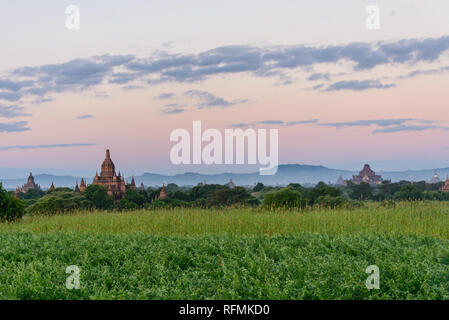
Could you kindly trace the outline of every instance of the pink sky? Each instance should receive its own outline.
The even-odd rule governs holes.
[[[310,35],[293,34],[287,36],[279,25],[269,31],[264,27],[246,41],[237,36],[233,42],[224,22],[210,23],[210,30],[204,30],[204,38],[192,39],[189,45],[174,37],[171,29],[161,33],[153,43],[141,34],[142,45],[125,39],[138,27],[131,24],[121,29],[116,25],[110,27],[117,32],[117,44],[112,44],[113,37],[108,33],[93,52],[89,28],[95,33],[100,26],[87,19],[79,34],[67,33],[78,45],[77,49],[64,51],[56,44],[45,49],[35,46],[35,55],[23,56],[24,45],[7,38],[9,64],[3,63],[0,73],[0,170],[0,175],[6,175],[8,168],[38,169],[43,168],[60,172],[94,174],[104,157],[104,149],[109,148],[118,169],[130,174],[149,172],[170,173],[192,171],[214,172],[255,170],[247,167],[210,167],[174,166],[169,162],[170,132],[177,128],[191,129],[193,120],[201,120],[204,128],[226,129],[236,124],[247,124],[249,128],[259,121],[276,120],[285,122],[317,119],[315,123],[292,125],[258,125],[258,128],[279,128],[279,161],[284,164],[295,163],[317,164],[346,169],[358,169],[363,163],[370,162],[375,170],[398,170],[449,167],[449,113],[448,109],[449,51],[439,49],[449,43],[446,21],[439,16],[437,6],[411,9],[406,6],[393,8],[382,2],[380,6],[388,14],[384,21],[390,30],[381,29],[377,34],[363,28],[364,11],[359,12],[362,19],[353,22],[358,28],[342,21],[340,27],[334,25],[330,19],[323,22],[323,26],[339,28],[343,31],[354,29],[354,36],[326,38],[324,30],[311,29],[319,41],[311,41]],[[312,62],[290,67],[281,66],[272,69],[272,60],[252,70],[264,54],[286,52],[292,48],[307,48],[321,52],[295,54],[295,59],[319,59],[319,54],[329,54],[323,49],[340,46],[353,51],[354,58],[331,58],[328,63]],[[86,85],[92,70],[110,64],[91,57],[100,55],[135,56],[128,61],[115,63],[111,70],[100,75],[100,83]],[[436,22],[425,31],[404,28],[399,22],[410,21],[421,10],[425,20]],[[391,43],[401,49],[407,48],[411,56],[403,61],[397,61],[402,56],[380,50],[378,40]],[[188,79],[179,77],[187,75],[190,62],[184,62],[184,69],[172,63],[178,58],[195,59],[193,71],[203,72],[205,76]],[[394,126],[341,124],[368,120],[383,120],[411,119]],[[221,64],[213,65],[214,71],[196,63],[211,52],[220,52]],[[146,63],[168,60],[172,65],[162,71],[148,73]],[[25,131],[1,130],[2,126],[27,121]],[[357,64],[368,63],[381,58],[374,56],[382,51],[388,62],[376,62],[375,66],[358,68]],[[372,47],[371,56],[365,56],[353,47],[360,43]],[[7,79],[18,84],[29,79],[33,84],[14,91]],[[120,83],[110,83],[121,74],[132,74],[134,78]],[[33,30],[27,33],[17,29],[18,36],[33,43]],[[60,39],[66,29],[48,32],[48,39]],[[42,97],[28,92],[28,88],[45,88]],[[75,59],[90,61],[88,65],[64,64]],[[30,74],[14,72],[27,65],[34,68]],[[327,74],[328,79],[307,80],[313,74]],[[56,145],[93,144],[89,146],[35,147]],[[408,49],[400,40],[412,41],[415,49]],[[275,56],[276,63],[291,63],[289,59]],[[248,27],[239,20],[242,32],[250,35]],[[38,68],[51,63],[56,71]],[[269,12],[268,4],[262,3],[260,11]],[[43,75],[54,77],[54,82],[45,82]],[[341,15],[355,14],[357,8],[352,8]],[[343,89],[332,91],[332,85],[344,85]],[[171,93],[169,100],[158,97],[165,93]],[[181,113],[163,113],[174,109],[182,109]],[[418,76],[406,76],[412,71],[420,71]],[[375,132],[385,128],[394,130],[384,133]],[[52,101],[34,103],[43,97]],[[12,99],[10,94],[20,94],[19,99]],[[93,13],[81,6],[90,18]],[[136,70],[146,74],[134,77]],[[228,67],[234,71],[216,71]],[[306,20],[311,28],[316,22]],[[219,48],[233,45],[232,50]],[[320,12],[310,8],[317,17]],[[263,30],[270,34],[264,39]]]

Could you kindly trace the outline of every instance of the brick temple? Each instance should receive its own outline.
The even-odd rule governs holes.
[[[110,156],[110,151],[108,148],[106,151],[106,156],[101,166],[101,171],[99,176],[97,172],[93,182],[94,185],[101,185],[106,187],[109,195],[113,197],[115,201],[119,200],[123,197],[125,193],[127,188],[136,189],[135,182],[133,176],[131,183],[127,186],[123,177],[120,172],[117,176],[115,169],[115,166]]]
[[[363,169],[360,171],[358,175],[353,175],[353,177],[352,181],[354,184],[367,183],[371,184],[372,185],[377,185],[381,184],[383,180],[382,179],[381,175],[376,175],[376,173],[370,168],[369,164],[365,164]]]
[[[41,190],[40,186],[39,185],[35,183],[32,173],[30,173],[26,184],[19,188],[16,188],[16,195],[19,193],[25,193],[30,190]]]
[[[444,186],[441,187],[440,191],[445,192],[449,192],[449,176],[447,176],[446,179]]]

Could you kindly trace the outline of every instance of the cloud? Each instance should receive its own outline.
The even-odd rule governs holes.
[[[221,97],[219,97],[211,93],[205,91],[193,90],[189,90],[184,93],[185,95],[193,97],[199,100],[198,109],[209,108],[215,107],[226,108],[238,104],[247,103],[249,100],[242,100],[228,101]]]
[[[87,114],[85,115],[81,115],[76,118],[77,119],[82,120],[89,119],[93,118],[93,115]]]
[[[415,64],[419,62],[434,62],[449,49],[449,35],[437,38],[409,39],[394,41],[382,41],[367,43],[355,42],[341,45],[319,46],[298,45],[282,46],[254,46],[246,45],[224,46],[193,54],[173,54],[159,51],[147,57],[139,58],[133,55],[105,55],[73,60],[63,63],[38,66],[17,68],[2,76],[0,82],[0,100],[17,101],[30,95],[44,96],[51,92],[77,91],[85,90],[104,83],[119,84],[126,84],[133,81],[154,84],[170,81],[187,83],[204,80],[214,76],[245,73],[258,77],[278,77],[285,85],[292,82],[287,73],[293,70],[305,70],[319,64],[341,63],[346,62],[350,64],[352,71],[369,70],[382,65]],[[353,80],[334,83],[324,91],[347,90],[364,90],[374,88],[383,89],[391,87],[395,84],[383,84],[374,79],[361,81]],[[324,72],[310,75],[309,80],[328,80],[330,76]]]
[[[183,105],[175,103],[169,103],[171,104],[166,104],[164,109],[162,112],[162,113],[167,114],[176,114],[184,112],[185,110],[186,105]]]
[[[318,121],[318,119],[312,119],[310,120],[305,120],[293,121],[289,121],[284,123],[285,126],[291,126],[301,124],[316,124]]]
[[[6,100],[9,101],[17,101],[21,99],[23,95],[21,93],[13,92],[0,92],[0,99]]]
[[[330,73],[315,73],[311,75],[306,79],[310,81],[323,80],[330,80]]]
[[[4,146],[0,146],[0,150],[7,150],[16,149],[25,150],[32,149],[53,148],[62,148],[77,147],[94,146],[97,144],[89,143],[72,143],[70,144],[58,144],[38,145],[22,145]]]
[[[367,127],[376,126],[380,128],[374,130],[371,134],[384,133],[388,133],[432,130],[442,130],[449,131],[449,127],[437,125],[440,121],[409,118],[400,118],[396,119],[363,120],[361,120],[342,122],[333,122],[331,123],[321,122],[317,119],[292,121],[272,120],[266,120],[247,123],[242,123],[232,124],[231,127],[238,128],[256,127],[260,125],[292,126],[307,124],[312,124],[317,126],[332,127],[339,129],[349,127]]]
[[[316,119],[309,119],[311,120],[307,120],[289,121],[274,120],[270,120],[258,121],[254,123],[256,124],[271,125],[290,126],[305,124],[314,124],[318,122],[318,120]]]
[[[176,97],[176,94],[174,93],[163,93],[154,98],[163,100],[167,99],[171,99]]]
[[[406,132],[419,131],[436,130],[440,130],[449,131],[449,127],[440,126],[428,125],[400,125],[398,126],[390,127],[379,129],[374,130],[372,134],[383,133],[387,133]]]
[[[439,121],[431,120],[427,120],[411,118],[400,118],[398,119],[391,119],[369,120],[361,120],[346,122],[324,123],[318,123],[319,126],[323,126],[339,128],[350,127],[365,127],[376,126],[381,128],[373,130],[371,134],[386,133],[409,132],[415,131],[438,130],[449,130],[449,127],[438,125]]]
[[[40,104],[50,102],[55,100],[52,98],[40,98],[36,99],[30,103],[36,104]]]
[[[412,118],[399,118],[397,119],[391,119],[369,120],[361,120],[346,122],[323,123],[319,123],[316,125],[322,126],[333,127],[337,128],[352,127],[365,127],[376,126],[381,128],[376,129],[372,132],[373,134],[382,133],[410,132],[413,131],[440,130],[449,130],[449,127],[437,125],[440,121],[431,120],[427,120]]]
[[[225,108],[241,103],[246,103],[249,101],[242,99],[230,101],[206,91],[194,90],[188,90],[183,93],[184,96],[192,98],[198,101],[196,108],[198,109],[219,107],[221,108]],[[187,104],[171,103],[165,105],[162,113],[167,114],[171,114],[180,113],[186,111],[188,106]],[[164,100],[177,99],[182,98],[175,93],[168,92],[167,93],[163,93],[155,97],[157,99]]]
[[[117,84],[125,84],[138,78],[139,78],[139,74],[137,73],[116,73],[112,75],[112,79],[108,81],[110,82],[108,83]]]
[[[311,119],[309,120],[285,121],[279,120],[268,120],[256,121],[248,123],[242,123],[232,124],[231,126],[235,128],[258,127],[256,126],[265,125],[286,126],[290,126],[308,124],[316,124],[318,121],[318,119]]]
[[[33,85],[33,81],[14,81],[7,79],[0,79],[0,89],[11,91],[18,91],[23,88],[25,87],[29,87]]]
[[[83,59],[76,59],[60,64],[51,64],[34,67],[23,67],[12,70],[11,76],[28,78],[33,83],[33,87],[20,91],[24,95],[34,95],[43,96],[50,92],[57,92],[83,90],[102,83],[108,77],[120,78],[126,75],[129,80],[130,76],[129,72],[122,74],[118,72],[114,74],[114,68],[123,66],[135,58],[133,55],[104,55]],[[118,83],[126,82],[124,80]]]
[[[318,90],[324,87],[324,84],[319,84],[312,87],[313,90]]]
[[[232,124],[231,127],[236,128],[246,128],[251,126],[251,124],[247,123],[238,123],[236,124]]]
[[[14,105],[6,106],[0,104],[0,117],[9,118],[21,117],[26,116],[31,116],[31,114],[25,113],[23,111],[24,108],[19,106]]]
[[[21,122],[0,123],[0,132],[21,132],[31,130],[28,126],[27,128],[28,122],[24,121],[19,121]]]
[[[334,83],[326,88],[324,91],[328,92],[333,91],[349,90],[356,91],[361,91],[371,89],[387,89],[396,86],[395,84],[383,84],[377,80],[365,80],[361,81],[355,80],[351,80],[349,81],[341,81]]]
[[[129,85],[121,87],[126,90],[132,90],[143,89],[143,86],[139,85]]]
[[[401,119],[392,119],[370,120],[360,120],[345,122],[322,123],[320,123],[317,125],[339,128],[347,127],[368,126],[372,126],[374,125],[384,127],[386,126],[399,125],[403,124],[407,122],[416,120],[417,119],[407,118],[403,118]],[[426,120],[421,120],[424,121]]]
[[[441,74],[449,72],[449,66],[444,67],[435,69],[419,70],[415,70],[411,72],[404,76],[399,77],[398,79],[410,78],[422,75],[428,75]]]

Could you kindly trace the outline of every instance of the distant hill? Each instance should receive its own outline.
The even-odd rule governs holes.
[[[136,185],[140,185],[143,182],[145,186],[159,186],[163,184],[174,183],[181,185],[188,185],[192,186],[202,182],[210,184],[223,184],[232,179],[236,185],[253,185],[259,181],[267,185],[286,185],[290,183],[315,184],[321,181],[334,183],[340,175],[345,179],[350,179],[352,175],[359,173],[354,171],[333,169],[322,166],[295,164],[289,165],[279,165],[277,174],[270,176],[261,176],[258,172],[252,173],[233,173],[211,174],[187,173],[172,175],[165,175],[150,173],[145,173],[139,176],[135,176]],[[417,170],[386,172],[378,172],[383,178],[394,182],[402,180],[415,181],[430,180],[434,173],[437,172],[443,181],[449,173],[449,168],[438,168],[440,169]],[[36,183],[40,184],[43,189],[48,188],[53,181],[56,187],[74,187],[76,182],[81,180],[81,177],[49,175],[50,174],[41,174],[35,176]],[[13,189],[26,183],[26,178],[20,179],[2,179],[0,176],[0,181],[3,182],[3,186],[8,189]],[[87,177],[88,185],[93,179],[93,177]]]

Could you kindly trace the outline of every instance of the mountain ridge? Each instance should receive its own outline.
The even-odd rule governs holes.
[[[134,176],[137,185],[144,183],[145,186],[160,186],[163,184],[174,183],[181,185],[192,186],[202,182],[213,184],[223,184],[232,179],[236,185],[253,185],[259,181],[267,185],[287,185],[288,183],[315,184],[321,181],[334,183],[340,175],[345,179],[350,179],[353,175],[358,173],[358,171],[344,170],[330,168],[320,165],[294,164],[286,164],[278,166],[278,171],[275,175],[269,176],[261,176],[258,172],[246,173],[234,173],[204,174],[192,172],[188,172],[172,175],[168,175],[146,172],[138,176]],[[393,171],[379,171],[383,178],[395,182],[402,180],[416,181],[429,180],[436,171],[442,180],[449,174],[449,168],[444,168],[417,170]],[[40,184],[42,188],[46,189],[50,186],[52,182],[58,187],[74,187],[77,181],[81,181],[81,177],[66,175],[38,174],[35,178],[36,183]],[[9,179],[2,179],[0,176],[0,181],[6,189],[11,190],[26,183],[27,178]],[[89,185],[94,177],[84,177]]]

